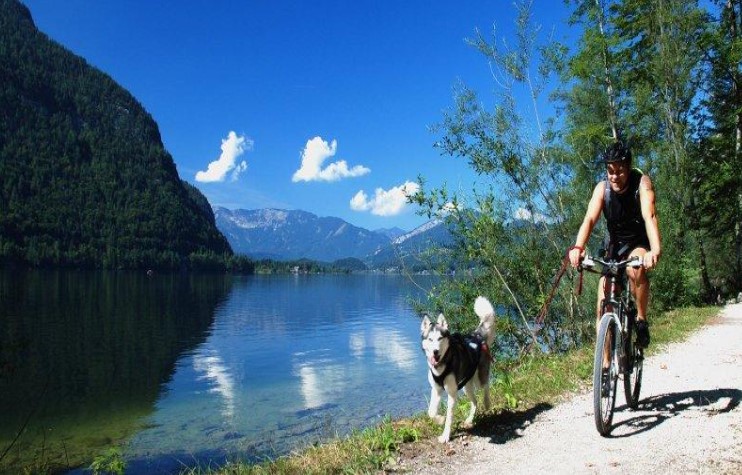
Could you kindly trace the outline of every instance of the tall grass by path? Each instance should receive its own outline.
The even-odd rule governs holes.
[[[256,464],[233,463],[216,470],[195,468],[184,472],[190,474],[242,474],[249,475],[306,473],[313,474],[375,473],[393,464],[402,445],[422,441],[437,436],[441,429],[423,413],[413,417],[397,421],[386,419],[378,426],[353,433],[321,445],[313,446],[272,461]],[[592,377],[593,347],[585,347],[561,354],[528,355],[516,361],[496,362],[495,377],[492,383],[493,408],[487,413],[478,413],[473,431],[477,431],[477,425],[505,423],[519,413],[528,413],[538,408],[549,407],[575,391],[588,388]],[[720,311],[720,307],[691,307],[670,311],[649,319],[653,343],[647,350],[648,356],[656,353],[666,344],[682,340],[717,316]],[[465,398],[461,398],[456,412],[455,423],[461,423],[468,408]],[[420,394],[420,408],[426,407],[426,394]]]

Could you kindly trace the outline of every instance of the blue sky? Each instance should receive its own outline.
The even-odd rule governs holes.
[[[452,105],[452,88],[459,79],[490,100],[496,88],[486,60],[463,40],[473,36],[476,27],[489,34],[495,24],[499,37],[515,43],[513,34],[515,10],[511,1],[205,1],[24,0],[39,29],[110,76],[135,96],[158,123],[164,144],[174,159],[181,178],[198,187],[213,205],[236,209],[276,208],[302,209],[321,216],[336,216],[368,229],[397,226],[409,231],[426,220],[399,199],[421,174],[431,186],[470,189],[474,178],[464,161],[441,156],[433,145],[437,138],[428,128],[442,120],[444,110]],[[535,1],[534,18],[546,30],[564,31],[567,12],[562,1]]]

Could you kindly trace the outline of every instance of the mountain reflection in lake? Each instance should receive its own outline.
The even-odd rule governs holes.
[[[152,278],[136,273],[50,271],[4,272],[0,273],[0,436],[0,471],[49,472],[88,462],[111,444],[123,440],[141,429],[144,419],[152,413],[164,382],[171,378],[178,356],[203,343],[217,306],[228,294],[229,283],[226,277],[158,276]]]
[[[27,428],[0,464],[0,469],[32,463],[18,454],[29,451],[44,452],[48,462],[64,466],[70,444],[83,446],[78,439],[87,440],[87,463],[109,443],[121,446],[130,473],[173,472],[193,465],[214,466],[228,459],[259,460],[379,422],[384,415],[403,416],[424,410],[427,387],[425,364],[419,349],[419,319],[415,318],[408,298],[422,296],[422,291],[406,277],[364,275],[200,277],[152,276],[92,273],[72,278],[58,273],[54,290],[33,281],[46,279],[35,275],[20,282],[2,280],[0,307],[0,363],[11,370],[0,370],[0,403],[14,416],[0,424],[0,451],[10,443],[31,413]],[[52,460],[50,450],[61,445],[60,456]],[[423,278],[422,288],[430,288],[432,278]]]

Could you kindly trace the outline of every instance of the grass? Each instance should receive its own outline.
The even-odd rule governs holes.
[[[141,427],[135,423],[142,419],[147,413],[145,409],[134,405],[113,411],[101,410],[96,418],[88,417],[83,424],[78,423],[74,415],[64,415],[51,419],[44,419],[41,425],[27,424],[16,440],[0,436],[0,474],[7,473],[34,474],[41,473],[57,473],[76,467],[88,465],[92,461],[99,466],[98,473],[115,473],[115,449],[109,449],[128,437]],[[6,454],[1,453],[9,447]]]
[[[401,444],[412,442],[431,436],[439,429],[426,418],[421,416],[394,422],[387,417],[379,426],[355,432],[347,437],[334,440],[328,443],[311,447],[299,452],[268,462],[253,465],[234,463],[216,470],[193,468],[184,473],[192,474],[204,473],[221,474],[248,474],[252,475],[269,474],[294,474],[359,473],[372,472],[385,465],[394,456]]]
[[[312,474],[375,473],[392,463],[402,445],[430,439],[439,435],[441,428],[433,423],[423,414],[396,422],[386,418],[379,426],[371,428],[267,462],[252,465],[240,463],[233,463],[219,469],[190,469],[187,473],[263,475],[304,473]],[[554,404],[575,391],[588,388],[592,377],[593,348],[582,348],[560,355],[529,355],[517,361],[496,364],[492,391],[494,406],[489,413],[478,415],[475,422],[495,424],[517,418],[517,413],[529,413]],[[681,341],[719,314],[719,307],[694,307],[670,311],[651,319],[652,342],[647,355],[655,353],[668,343]],[[464,401],[457,407],[456,422],[462,422],[466,409]],[[421,407],[425,403],[421,394]]]

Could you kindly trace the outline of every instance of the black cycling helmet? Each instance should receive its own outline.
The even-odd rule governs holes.
[[[630,149],[623,142],[619,140],[611,145],[606,149],[602,155],[602,160],[605,164],[626,161],[631,164],[632,156]]]

